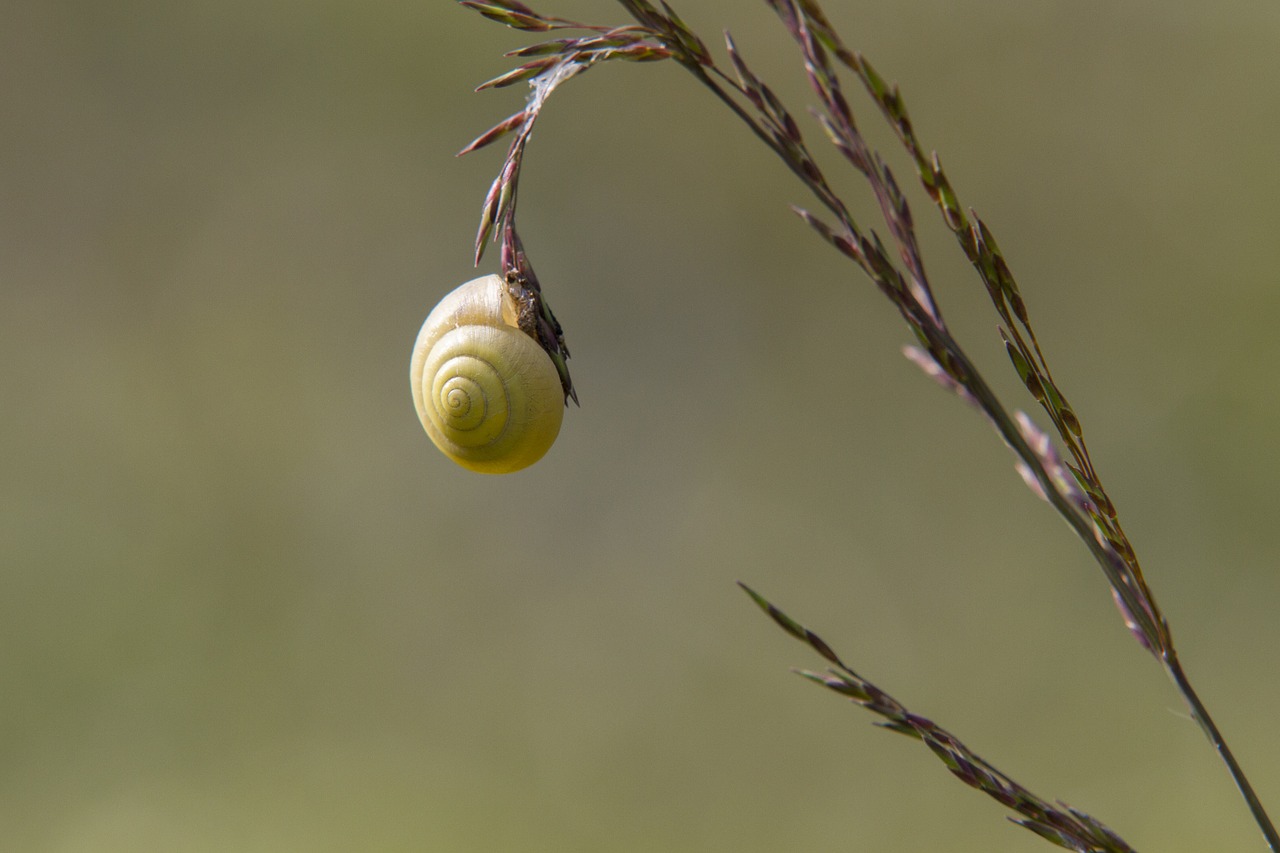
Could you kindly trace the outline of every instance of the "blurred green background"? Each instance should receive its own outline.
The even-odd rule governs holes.
[[[1219,764],[1160,671],[1121,628],[1100,573],[1063,524],[1025,490],[992,430],[898,355],[910,336],[883,298],[786,210],[804,191],[677,66],[605,66],[559,91],[533,140],[522,191],[522,235],[566,331],[581,401],[546,460],[506,479],[467,474],[433,450],[413,415],[407,381],[408,352],[421,320],[441,294],[468,278],[477,213],[502,151],[452,157],[471,138],[520,106],[522,91],[471,94],[524,38],[446,2],[135,2],[8,3],[0,14],[0,400],[0,849],[18,851],[1016,851],[1049,849],[910,741],[872,729],[869,715],[787,674],[820,662],[769,624],[732,585],[743,578],[820,632],[861,671],[1035,791],[1095,813],[1144,851],[1262,850],[1263,843]],[[998,235],[1195,680],[1272,811],[1280,813],[1280,748],[1274,730],[1280,636],[1277,266],[1280,11],[1274,3],[828,2],[833,21],[905,94],[920,134]],[[918,192],[914,196],[927,262],[950,324],[1014,406],[1024,407],[979,283]],[[709,41],[728,26],[753,65],[802,114],[807,99],[795,52],[762,3],[686,0],[677,8]],[[602,0],[541,0],[546,12],[621,23],[621,8]],[[862,99],[863,123],[915,193],[904,162]],[[872,222],[861,185],[843,174],[841,184]]]

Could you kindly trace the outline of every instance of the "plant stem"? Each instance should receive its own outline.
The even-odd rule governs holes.
[[[1193,715],[1222,759],[1273,853],[1280,853],[1280,837],[1256,794],[1221,733],[1181,667],[1166,623],[1152,603],[1149,590],[1136,588],[1131,579],[1134,575],[1117,552],[1103,544],[1093,521],[1084,515],[1062,492],[1015,422],[959,345],[939,323],[929,330],[929,334],[945,351],[960,375],[965,376],[964,385],[993,423],[1001,436],[1034,475],[1045,497],[1083,542],[1102,569],[1128,616],[1138,624],[1136,634],[1145,639],[1144,643],[1160,659]],[[712,81],[705,69],[695,62],[682,62],[686,67],[723,102],[808,185],[825,206],[844,221],[848,213],[839,199],[833,199],[825,186],[813,180],[760,127],[733,98]]]
[[[592,26],[540,15],[517,0],[460,0],[461,4],[509,26],[524,30],[585,29],[591,37],[544,42],[509,54],[536,59],[481,86],[489,89],[530,79],[536,92],[525,109],[486,132],[462,152],[475,150],[516,131],[502,172],[486,198],[476,245],[477,262],[492,228],[503,225],[504,264],[538,296],[539,289],[514,230],[516,186],[525,144],[546,96],[560,83],[601,61],[674,59],[704,85],[781,159],[836,220],[832,225],[797,207],[793,210],[839,251],[855,261],[897,308],[925,349],[907,348],[931,376],[978,407],[1015,454],[1028,484],[1062,516],[1103,570],[1128,630],[1163,665],[1200,727],[1226,765],[1273,853],[1280,853],[1280,836],[1180,665],[1169,626],[1144,579],[1135,554],[1090,459],[1079,420],[1050,374],[1016,283],[989,230],[972,209],[966,213],[937,159],[918,140],[896,85],[889,85],[861,56],[845,47],[815,0],[766,0],[801,48],[809,80],[822,105],[813,113],[843,157],[868,179],[903,265],[893,260],[875,232],[861,229],[814,159],[793,117],[767,85],[748,68],[732,39],[725,35],[734,77],[718,66],[703,41],[681,20],[665,0],[617,0],[640,25],[615,28]],[[911,156],[924,187],[980,275],[1003,322],[1000,333],[1021,380],[1049,416],[1073,461],[1064,461],[1046,434],[1021,412],[1008,412],[946,327],[926,277],[908,204],[887,165],[861,136],[831,57],[858,77]],[[564,362],[567,355],[558,324],[543,301],[538,313],[548,333],[537,337],[559,367],[566,394],[576,401]]]
[[[1189,681],[1176,654],[1170,651],[1165,660],[1165,667],[1190,709],[1193,716],[1225,763],[1232,778],[1247,804],[1252,815],[1261,829],[1270,849],[1274,851],[1280,851],[1280,837],[1251,785],[1217,727]]]

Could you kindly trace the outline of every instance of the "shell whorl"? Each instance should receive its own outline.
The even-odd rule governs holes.
[[[535,340],[515,326],[516,308],[503,280],[498,275],[488,275],[465,283],[444,297],[426,318],[415,343],[411,365],[411,385],[416,410],[426,432],[439,449],[461,466],[484,473],[508,473],[531,465],[546,453],[558,434],[563,417],[565,392],[553,361]]]

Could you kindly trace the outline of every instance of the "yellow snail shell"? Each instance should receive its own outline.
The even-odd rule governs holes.
[[[413,349],[410,377],[415,408],[429,437],[442,452],[461,466],[482,473],[507,473],[523,469],[542,458],[557,437],[563,417],[565,394],[555,364],[538,343],[516,325],[516,306],[502,278],[489,274],[463,284],[443,298],[425,320]]]

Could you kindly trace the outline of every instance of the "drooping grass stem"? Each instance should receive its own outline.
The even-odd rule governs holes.
[[[719,66],[706,46],[664,0],[618,0],[639,26],[597,27],[537,13],[517,0],[459,0],[460,4],[514,28],[534,32],[580,29],[590,34],[539,43],[508,54],[535,59],[481,86],[489,89],[529,80],[536,91],[526,108],[490,129],[463,151],[474,151],[505,135],[515,134],[502,170],[486,198],[475,250],[478,261],[487,238],[497,229],[502,234],[505,266],[540,292],[514,228],[518,178],[530,130],[551,91],[562,81],[607,60],[651,61],[673,58],[714,94],[808,188],[834,221],[829,223],[803,209],[795,212],[826,241],[855,262],[893,303],[921,345],[907,352],[927,373],[981,411],[1012,451],[1029,486],[1062,516],[1101,567],[1128,630],[1162,665],[1228,770],[1273,853],[1280,853],[1280,837],[1218,728],[1181,667],[1168,624],[1146,582],[1136,556],[1089,455],[1080,421],[1051,374],[1016,282],[988,227],[973,210],[963,208],[937,157],[920,143],[900,92],[881,77],[862,56],[844,45],[816,0],[765,0],[800,49],[807,77],[820,105],[813,113],[832,145],[869,183],[897,253],[891,253],[875,232],[862,229],[825,177],[791,114],[767,85],[751,71],[732,39],[725,37],[732,73]],[[1007,410],[949,331],[927,279],[908,203],[889,167],[861,136],[836,66],[857,77],[910,156],[923,187],[977,271],[1003,324],[999,330],[1019,378],[1052,422],[1067,458],[1060,455],[1053,441],[1024,414]],[[558,324],[544,305],[544,347],[567,358]],[[771,610],[775,620],[797,636],[814,638]],[[573,389],[562,370],[567,395]]]

